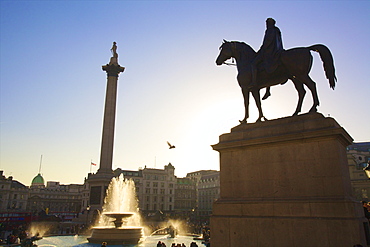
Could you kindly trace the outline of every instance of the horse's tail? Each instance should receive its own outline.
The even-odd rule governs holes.
[[[335,69],[334,64],[333,57],[329,49],[324,45],[320,44],[316,44],[306,48],[318,52],[323,63],[324,70],[326,75],[326,77],[329,81],[330,86],[333,90],[335,87],[335,86],[337,79],[335,75]]]

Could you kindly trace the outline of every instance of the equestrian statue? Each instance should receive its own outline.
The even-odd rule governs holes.
[[[267,88],[263,99],[267,99],[271,95],[270,90],[270,86],[282,84],[286,83],[288,79],[293,82],[299,97],[297,106],[293,116],[298,115],[301,111],[303,100],[306,93],[304,86],[305,84],[311,92],[313,99],[313,104],[309,112],[317,112],[317,106],[319,106],[319,101],[315,82],[310,78],[309,73],[312,67],[312,63],[313,59],[310,51],[315,51],[319,53],[322,61],[326,77],[329,81],[330,88],[334,89],[337,79],[335,75],[335,70],[333,58],[329,49],[324,45],[318,44],[307,47],[301,47],[284,50],[282,43],[281,33],[278,27],[275,26],[275,20],[269,17],[266,21],[266,30],[262,46],[258,52],[255,52],[250,46],[245,43],[236,41],[228,41],[224,40],[220,48],[220,53],[216,60],[217,65],[228,64],[224,62],[231,58],[235,59],[238,72],[237,80],[241,88],[244,99],[245,113],[244,119],[239,123],[246,123],[249,116],[249,94],[252,93],[258,109],[259,115],[257,122],[262,121],[262,119],[267,120],[263,115],[260,97],[260,89]]]

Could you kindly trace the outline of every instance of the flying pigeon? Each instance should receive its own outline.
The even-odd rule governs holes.
[[[176,148],[174,147],[176,146],[172,145],[167,141],[168,146],[169,144],[169,149],[171,149]]]

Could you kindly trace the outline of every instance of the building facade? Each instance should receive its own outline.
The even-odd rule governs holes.
[[[13,212],[26,211],[27,203],[29,195],[28,187],[19,182],[15,180],[10,175],[7,179],[3,174],[3,171],[0,171],[0,212]]]
[[[196,184],[194,180],[184,177],[186,178],[177,178],[176,180],[175,191],[175,214],[184,218],[188,218],[194,215],[196,208],[196,200],[197,202],[196,193]]]
[[[126,179],[133,179],[135,183],[137,197],[139,202],[139,207],[145,216],[157,212],[155,211],[168,212],[172,212],[175,208],[175,194],[176,176],[174,175],[175,167],[170,163],[164,167],[164,169],[147,168],[141,169],[137,171],[126,170],[116,169],[114,172],[115,176],[123,174]]]
[[[214,171],[216,172],[206,174],[206,175],[202,176],[198,184],[198,212],[200,218],[206,220],[207,220],[212,213],[213,203],[219,198],[220,194],[220,175],[219,171]]]
[[[364,169],[367,165],[370,159],[370,142],[362,142],[360,143],[354,143],[347,147],[347,156],[349,168],[351,182],[354,196],[357,200],[362,201],[370,201],[370,180],[364,171]]]
[[[82,204],[82,195],[83,185],[76,184],[62,185],[58,182],[48,181],[46,185],[40,183],[44,180],[39,173],[33,180],[31,185],[29,189],[29,194],[27,206],[27,211],[31,212],[34,214],[42,214],[51,215],[59,217],[61,221],[70,220],[76,216],[80,212]]]
[[[196,188],[196,197],[197,197],[195,214],[197,218],[202,222],[209,222],[209,217],[212,212],[213,202],[219,198],[220,192],[220,188],[219,171],[213,170],[202,170],[189,173],[185,176],[195,182]]]

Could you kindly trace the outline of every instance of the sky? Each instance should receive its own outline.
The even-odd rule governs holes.
[[[351,135],[355,142],[370,142],[369,77],[370,1],[77,1],[0,1],[0,168],[6,177],[10,176],[29,186],[40,169],[45,181],[58,181],[63,184],[82,183],[89,172],[96,172],[99,166],[103,116],[107,75],[100,67],[110,62],[112,41],[117,42],[120,65],[126,68],[120,75],[118,85],[113,169],[137,170],[144,167],[162,169],[170,162],[175,166],[175,175],[182,178],[189,172],[212,169],[219,170],[219,155],[210,146],[217,143],[221,134],[228,133],[244,116],[243,96],[236,80],[237,70],[232,66],[216,66],[215,61],[223,39],[244,41],[257,51],[262,44],[266,18],[273,17],[281,31],[285,49],[324,43],[333,54],[338,81],[335,90],[330,89],[318,54],[312,53],[314,61],[310,76],[316,82],[320,101],[318,111],[327,117],[332,117]],[[292,82],[270,88],[272,96],[262,103],[265,118],[276,119],[293,115],[298,98]],[[257,107],[251,99],[249,123],[257,119]],[[312,103],[311,94],[307,91],[302,110],[307,113]],[[167,141],[177,147],[170,150]]]

